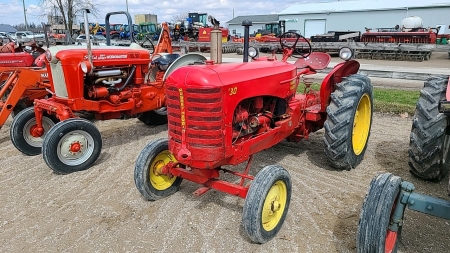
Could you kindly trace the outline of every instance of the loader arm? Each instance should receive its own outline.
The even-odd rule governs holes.
[[[151,61],[152,60],[154,56],[159,54],[162,53],[168,53],[172,54],[173,52],[172,45],[170,37],[170,31],[168,26],[167,23],[162,23],[161,25],[162,27],[158,42],[153,53],[151,57]]]
[[[46,77],[47,71],[45,68],[41,69],[30,68],[24,69],[18,68],[0,72],[0,83],[2,83],[0,91],[0,128],[2,127],[11,113],[20,101],[28,101],[31,103],[26,106],[31,106],[34,99],[39,98],[43,98],[50,93],[46,89],[51,88],[48,80]]]

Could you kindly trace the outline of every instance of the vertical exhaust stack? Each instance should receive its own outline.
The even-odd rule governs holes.
[[[244,41],[243,58],[243,62],[248,62],[248,58],[249,42],[249,27],[252,26],[252,21],[246,19],[242,22],[242,26],[244,26]]]
[[[222,33],[219,27],[220,22],[213,17],[213,16],[209,15],[208,17],[209,23],[210,21],[213,26],[213,30],[211,31],[210,38],[210,59],[214,61],[214,62],[218,64],[222,63]]]
[[[90,34],[89,27],[88,18],[87,14],[91,12],[90,11],[87,7],[85,10],[84,8],[84,27],[86,38],[87,43],[88,59],[88,60],[92,67],[93,66],[92,57],[92,51],[91,47]],[[89,69],[91,69],[89,74],[92,74],[93,68],[93,67]]]

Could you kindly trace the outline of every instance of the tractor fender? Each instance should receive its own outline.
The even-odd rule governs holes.
[[[332,69],[324,79],[321,85],[320,92],[321,112],[325,112],[330,100],[331,93],[335,90],[335,85],[341,82],[343,77],[346,77],[350,75],[355,74],[358,72],[360,65],[358,61],[354,60],[350,60],[338,64]]]
[[[202,63],[207,60],[203,55],[194,53],[189,53],[191,54],[186,54],[180,57],[174,61],[173,62],[168,68],[165,73],[163,79],[163,81],[167,79],[170,74],[178,68],[180,67],[190,65],[188,64]]]
[[[45,53],[42,54],[35,59],[34,64],[35,66],[40,67],[45,67]]]

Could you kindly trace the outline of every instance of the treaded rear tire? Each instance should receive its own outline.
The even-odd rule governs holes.
[[[325,132],[324,136],[325,150],[325,154],[329,162],[334,168],[350,170],[360,164],[364,156],[369,138],[372,123],[373,109],[373,90],[369,77],[357,74],[346,77],[341,83],[336,84],[336,90],[330,95],[330,103],[327,108],[327,118],[324,124]],[[355,117],[364,96],[364,102],[369,103],[370,109],[370,115],[359,115],[367,118],[368,128],[363,131],[367,136],[360,138],[361,140],[359,147],[355,148],[353,142],[355,134]],[[361,124],[361,121],[356,121]]]
[[[433,77],[424,82],[424,86],[420,92],[420,96],[417,102],[410,135],[409,154],[409,162],[410,172],[421,179],[438,181],[447,175],[449,168],[448,162],[450,158],[449,148],[450,144],[450,136],[445,134],[448,129],[448,117],[444,114],[438,112],[438,104],[440,100],[446,100],[447,78]]]

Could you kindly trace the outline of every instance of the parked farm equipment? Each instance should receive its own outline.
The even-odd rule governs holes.
[[[249,52],[251,57],[256,57],[257,51],[249,47],[249,28],[251,21],[245,19],[244,63],[214,64],[211,60],[202,65],[186,66],[173,71],[166,81],[169,138],[153,141],[142,150],[136,161],[134,176],[136,187],[145,199],[154,201],[175,193],[184,178],[203,186],[193,193],[198,196],[213,188],[245,199],[242,222],[245,231],[252,241],[263,244],[275,237],[285,220],[290,202],[292,184],[289,173],[279,165],[267,165],[254,177],[248,174],[254,154],[271,147],[284,140],[297,141],[309,137],[310,133],[325,127],[325,155],[332,166],[341,169],[352,169],[363,160],[371,128],[373,107],[372,87],[369,78],[356,74],[360,64],[351,58],[351,49],[343,48],[340,55],[345,61],[335,66],[322,82],[320,91],[314,91],[307,76],[327,67],[331,57],[324,53],[311,53],[311,44],[304,42],[310,50],[306,53],[295,48],[303,37],[298,34],[284,34],[295,36],[297,40],[289,45],[280,39],[283,55],[281,62],[268,56],[248,62]],[[220,180],[220,172],[229,173],[240,178],[239,183]],[[236,165],[247,162],[244,172],[237,172],[221,166]],[[302,56],[294,64],[288,63],[288,58],[297,55]],[[304,85],[303,93],[296,93],[300,82]],[[244,183],[246,179],[254,181],[249,185]]]
[[[43,98],[49,95],[49,92],[45,89],[50,88],[47,71],[44,67],[45,61],[44,49],[39,45],[34,42],[28,43],[24,46],[11,40],[8,44],[12,46],[8,52],[0,53],[0,128],[3,126],[10,114],[14,116],[24,109],[28,107],[32,106],[33,100],[37,98]]]
[[[26,155],[36,155],[42,153],[44,160],[49,167],[57,173],[64,174],[86,169],[90,167],[97,159],[101,151],[102,141],[99,130],[90,121],[76,117],[76,112],[89,112],[95,115],[96,120],[104,120],[125,117],[136,117],[146,124],[153,125],[162,124],[166,122],[164,82],[167,67],[178,58],[179,54],[173,54],[170,40],[169,27],[163,23],[163,30],[152,55],[148,51],[135,43],[128,47],[98,46],[90,46],[89,39],[87,44],[88,50],[75,46],[56,46],[48,49],[46,56],[48,63],[47,68],[53,93],[51,98],[35,100],[34,107],[23,110],[14,118],[11,128],[11,139],[15,147]],[[119,14],[125,14],[131,24],[131,16],[126,12],[113,12],[106,15],[107,40],[109,44],[109,16]],[[190,60],[205,59],[202,55],[186,55]]]
[[[362,253],[369,252],[396,252],[399,237],[403,227],[404,212],[406,208],[445,219],[450,219],[450,201],[420,194],[414,192],[415,188],[413,184],[389,173],[385,173],[375,177],[372,181],[362,207],[358,228],[357,245],[357,251]],[[437,76],[429,79],[425,82],[416,105],[416,109],[411,130],[409,149],[409,167],[412,174],[423,179],[438,181],[448,174],[450,157],[449,118],[450,112],[450,81],[448,77],[441,77]]]
[[[389,173],[385,173],[377,176],[372,181],[364,201],[360,215],[357,236],[357,253],[376,252],[397,252],[398,241],[403,228],[403,221],[406,208],[420,212],[449,220],[450,218],[450,201],[416,193],[413,184]]]
[[[3,126],[10,114],[14,116],[18,114],[21,111],[33,105],[34,99],[40,99],[50,95],[47,89],[51,88],[48,77],[47,69],[43,68],[29,68],[11,67],[4,70],[0,66],[0,128]]]

